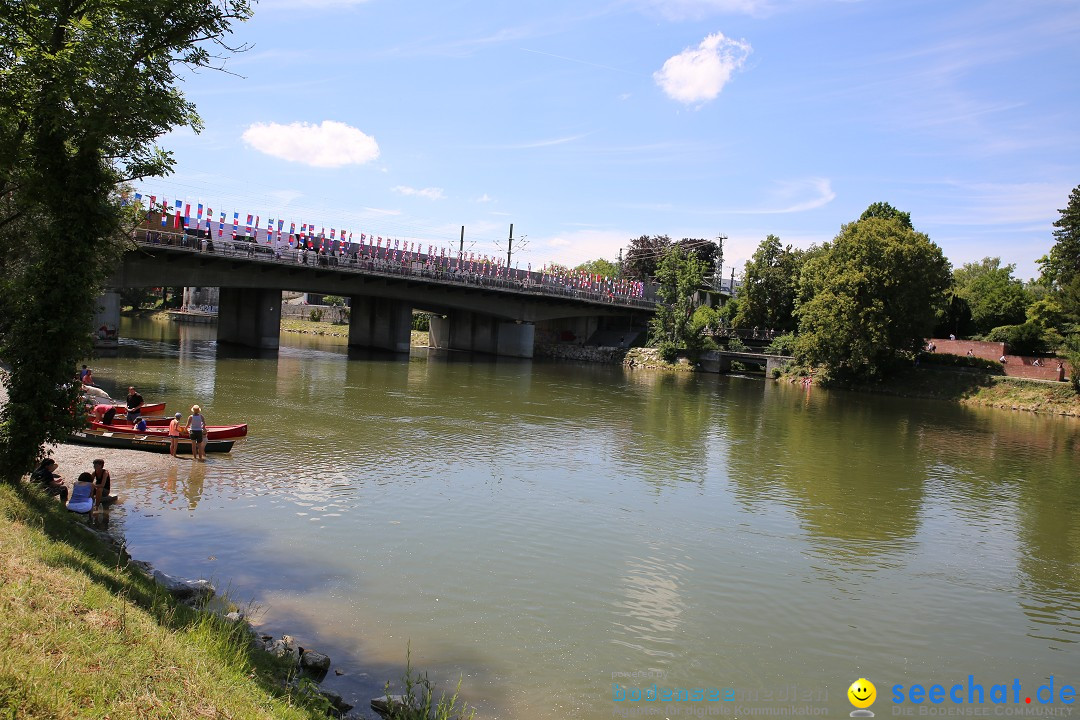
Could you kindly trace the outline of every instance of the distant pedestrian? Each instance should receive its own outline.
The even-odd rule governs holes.
[[[949,339],[951,341],[955,341],[956,339],[956,338],[955,334],[951,333],[950,332]]]
[[[1005,355],[1004,354],[1000,356],[999,361],[1002,365],[1006,365],[1007,363],[1007,359]]]
[[[969,357],[974,357],[974,354],[973,349],[969,348],[967,351],[966,356]]]

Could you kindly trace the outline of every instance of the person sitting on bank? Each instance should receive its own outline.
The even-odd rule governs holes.
[[[109,500],[111,488],[111,475],[109,471],[104,468],[104,459],[95,459],[93,462],[93,472],[89,473],[93,487],[93,496],[94,504],[98,505]]]
[[[55,473],[58,464],[50,457],[46,457],[41,463],[39,467],[31,475],[31,481],[40,484],[43,489],[50,495],[55,496],[59,496],[62,502],[66,504],[68,500],[69,492],[61,477]]]
[[[84,472],[79,475],[77,480],[73,485],[71,493],[71,498],[66,502],[66,506],[69,511],[80,513],[87,513],[91,511],[94,505],[92,476],[89,472]]]
[[[142,406],[144,401],[141,395],[131,386],[128,390],[128,395],[126,400],[127,414],[127,419],[134,424],[136,418],[140,415]]]
[[[1032,366],[1035,367],[1042,367],[1042,364],[1039,358],[1034,358],[1032,362]]]

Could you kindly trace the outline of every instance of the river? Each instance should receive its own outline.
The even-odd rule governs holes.
[[[178,327],[167,322],[124,319],[120,354],[91,364],[99,384],[121,396],[129,383],[172,412],[200,403],[210,423],[249,422],[251,436],[228,454],[113,480],[124,500],[112,516],[133,555],[177,576],[211,578],[237,602],[253,605],[260,628],[330,654],[336,669],[325,682],[359,706],[401,675],[409,646],[413,664],[451,691],[460,677],[462,694],[486,719],[605,718],[649,709],[650,703],[615,700],[626,688],[718,688],[730,702],[677,703],[660,709],[662,717],[714,714],[847,714],[849,683],[863,676],[877,684],[877,715],[890,714],[890,687],[977,680],[989,686],[1019,679],[1032,690],[1050,676],[1080,686],[1080,423],[1070,419],[798,387],[750,378],[665,373],[583,364],[432,355],[417,349],[407,358],[349,353],[339,344],[284,333],[278,354],[259,358],[218,350],[212,326]]]

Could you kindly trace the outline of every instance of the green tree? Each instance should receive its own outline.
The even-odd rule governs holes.
[[[897,352],[917,349],[934,323],[950,280],[949,265],[940,248],[904,222],[903,218],[871,215],[844,226],[836,238],[808,257],[800,279],[800,300],[796,311],[800,332],[795,352],[802,363],[824,367],[830,377],[857,379],[881,378],[895,364]]]
[[[581,271],[606,277],[614,278],[618,276],[618,268],[617,264],[602,258],[599,258],[594,260],[582,263],[577,266],[574,270]]]
[[[869,206],[865,212],[860,216],[860,220],[875,218],[897,221],[906,228],[910,230],[914,229],[910,217],[910,213],[900,211],[887,202],[875,202]]]
[[[670,360],[679,348],[685,348],[692,356],[701,351],[704,340],[702,332],[707,318],[696,325],[693,321],[695,306],[695,295],[702,286],[706,265],[696,256],[676,248],[665,254],[657,269],[656,278],[659,284],[657,293],[662,302],[657,305],[656,313],[650,324],[650,342],[661,349],[666,358]]]
[[[211,67],[233,22],[250,16],[247,0],[161,0],[157,2],[44,0],[36,3],[0,1],[0,292],[0,358],[11,366],[7,379],[9,401],[0,412],[0,477],[16,480],[40,455],[43,443],[62,441],[82,420],[72,410],[77,392],[71,381],[77,361],[89,354],[91,320],[98,295],[129,227],[134,227],[143,209],[123,202],[119,186],[124,179],[167,174],[173,159],[154,142],[161,134],[178,125],[201,129],[195,110],[178,89],[178,70]]]
[[[779,238],[771,234],[761,242],[745,267],[742,286],[739,291],[740,303],[735,322],[738,327],[755,327],[779,330],[784,332],[794,330],[797,324],[794,313],[803,256],[801,251],[792,249],[790,245],[782,246]]]
[[[705,276],[710,279],[715,275],[718,267],[722,266],[723,258],[723,240],[727,238],[721,234],[716,241],[704,239],[684,238],[674,245],[687,253],[695,255],[705,266]]]
[[[668,236],[651,236],[643,235],[630,241],[624,260],[624,275],[629,278],[645,281],[652,279],[657,273],[660,262],[672,245],[671,240]]]
[[[1042,282],[1052,288],[1058,295],[1059,301],[1067,316],[1074,322],[1080,322],[1080,184],[1071,191],[1066,208],[1059,210],[1060,216],[1053,224],[1054,229],[1052,233],[1055,243],[1048,254],[1038,261],[1042,269]]]
[[[1001,265],[1000,258],[985,258],[979,263],[968,263],[953,272],[957,295],[965,300],[970,311],[973,330],[978,333],[986,333],[996,327],[1024,322],[1026,310],[1031,300],[1021,281],[1013,277],[1014,265]]]

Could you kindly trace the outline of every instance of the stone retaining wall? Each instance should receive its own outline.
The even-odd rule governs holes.
[[[935,352],[964,356],[971,350],[973,355],[997,363],[1004,354],[1006,361],[1004,369],[1005,376],[1052,381],[1062,380],[1057,367],[1057,360],[1053,358],[1040,358],[1041,366],[1033,366],[1035,357],[1008,354],[1006,343],[940,339],[935,338],[930,340],[936,347]],[[1072,370],[1068,363],[1065,363],[1065,377],[1070,377]]]
[[[537,342],[534,345],[534,357],[541,357],[610,364],[620,364],[628,351],[624,348],[610,347],[588,346],[561,343]]]

